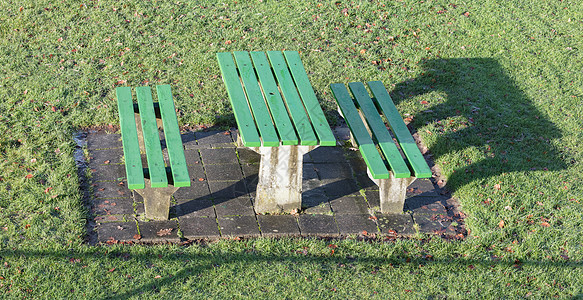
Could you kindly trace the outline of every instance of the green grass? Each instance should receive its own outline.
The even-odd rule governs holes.
[[[161,1],[102,1],[89,3],[41,1],[0,4],[0,148],[0,290],[5,298],[92,298],[229,297],[294,298],[321,297],[352,298],[371,297],[430,298],[583,297],[583,193],[582,180],[583,109],[580,104],[583,94],[583,5],[576,1],[382,1],[274,1],[264,0],[198,4]],[[216,51],[297,49],[330,123],[336,123],[335,103],[327,86],[333,82],[383,80],[402,114],[410,119],[447,179],[448,187],[460,201],[471,237],[462,242],[444,242],[435,237],[383,242],[337,241],[302,239],[230,241],[188,246],[121,246],[93,247],[84,245],[86,217],[75,162],[73,133],[81,127],[116,124],[115,86],[172,84],[181,126],[235,126],[215,57]]]

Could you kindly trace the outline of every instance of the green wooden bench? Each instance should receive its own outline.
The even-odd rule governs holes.
[[[336,146],[336,140],[328,124],[310,83],[298,52],[292,51],[240,52],[216,54],[239,131],[238,143],[242,146],[251,148],[261,155],[257,194],[254,202],[256,212],[260,213],[290,211],[301,208],[302,174],[303,155],[319,146]]]
[[[367,83],[373,95],[372,100],[363,84],[359,82],[352,82],[348,85],[356,101],[353,100],[344,84],[339,83],[329,85],[338,104],[339,111],[350,128],[352,142],[359,150],[368,168],[369,177],[379,186],[381,213],[401,213],[403,209],[407,186],[417,178],[431,178],[432,173],[383,84],[377,80]],[[381,117],[381,112],[385,117],[393,134],[399,143],[400,151]]]
[[[158,85],[156,89],[158,102],[153,101],[150,87],[136,87],[137,104],[133,104],[131,87],[117,87],[116,91],[128,187],[138,193],[144,198],[145,214],[146,218],[164,220],[168,219],[171,196],[178,188],[190,186],[190,180],[186,164],[185,156],[170,87],[169,85]],[[160,140],[159,128],[163,128],[168,156],[168,166],[166,166]],[[142,161],[144,152],[147,163],[147,168],[143,168]]]

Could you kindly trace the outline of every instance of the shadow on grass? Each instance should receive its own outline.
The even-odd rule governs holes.
[[[465,152],[464,156],[465,162],[453,162],[442,159],[441,163],[445,169],[454,169],[448,179],[448,189],[455,190],[468,183],[504,173],[540,170],[560,170],[568,167],[561,157],[560,151],[553,146],[550,141],[561,137],[561,131],[538,110],[508,75],[496,59],[489,58],[430,59],[422,63],[423,73],[419,77],[397,84],[391,94],[396,103],[421,95],[435,93],[435,97],[426,97],[426,109],[416,114],[413,124],[416,130],[428,123],[432,134],[438,137],[428,137],[428,145],[436,161],[450,153]]]
[[[367,266],[360,269],[367,274],[371,268],[388,267],[396,269],[410,267],[417,270],[421,265],[427,268],[434,266],[442,266],[449,267],[449,271],[459,271],[459,275],[465,272],[477,272],[482,269],[489,273],[496,268],[501,268],[513,272],[520,272],[524,268],[532,268],[540,272],[547,272],[549,268],[570,272],[583,267],[583,262],[579,261],[509,260],[500,259],[494,260],[469,259],[460,257],[454,257],[443,259],[435,259],[429,255],[427,256],[410,254],[406,252],[394,253],[387,257],[371,257],[367,254],[324,256],[320,253],[311,254],[298,246],[301,250],[294,251],[290,243],[290,251],[288,255],[265,253],[258,252],[252,245],[246,250],[227,251],[223,250],[212,251],[203,249],[205,253],[187,254],[180,251],[175,251],[161,255],[159,249],[142,247],[139,254],[131,253],[129,248],[113,249],[108,247],[96,248],[89,252],[85,249],[77,250],[71,249],[62,251],[24,250],[0,250],[0,257],[5,258],[14,258],[25,257],[29,260],[39,259],[52,260],[57,264],[70,264],[74,270],[80,269],[74,265],[76,261],[85,264],[96,263],[102,265],[98,261],[104,259],[114,264],[118,261],[148,268],[149,266],[180,263],[183,267],[167,272],[172,275],[161,278],[142,278],[128,286],[126,291],[112,295],[105,296],[104,299],[126,299],[144,294],[157,293],[163,287],[185,283],[193,279],[198,280],[212,270],[223,266],[232,265],[239,269],[244,274],[246,265],[276,262],[287,265],[293,265],[295,269],[300,269],[305,266],[317,265],[327,273],[335,269],[341,270],[344,266],[356,264]],[[101,288],[98,286],[86,286],[87,289]],[[123,267],[118,267],[116,272],[124,272]],[[73,288],[63,281],[67,289]],[[101,284],[107,284],[104,279],[100,279]]]

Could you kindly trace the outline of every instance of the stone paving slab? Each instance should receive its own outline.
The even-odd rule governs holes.
[[[365,165],[359,153],[346,147],[320,147],[304,155],[302,207],[298,214],[268,215],[257,215],[253,208],[259,168],[260,156],[249,149],[236,147],[237,130],[204,132],[185,132],[182,137],[192,187],[181,188],[173,195],[170,213],[171,220],[165,221],[149,221],[144,219],[143,198],[128,189],[125,180],[125,166],[121,164],[123,153],[119,134],[108,134],[101,132],[91,132],[86,135],[89,159],[87,164],[91,174],[89,180],[91,193],[84,193],[90,198],[92,218],[96,222],[95,233],[98,242],[126,241],[152,243],[177,242],[185,240],[242,237],[254,237],[311,236],[330,237],[377,233],[390,235],[409,236],[420,232],[443,235],[459,235],[460,223],[451,221],[460,214],[454,201],[445,196],[434,183],[433,179],[417,179],[407,188],[407,196],[403,214],[380,214],[378,188],[368,177]],[[347,128],[335,128],[337,138],[348,139]]]

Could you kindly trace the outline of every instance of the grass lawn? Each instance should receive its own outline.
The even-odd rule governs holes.
[[[34,1],[0,2],[0,221],[0,293],[3,298],[299,298],[451,298],[583,297],[583,106],[583,4],[579,1],[439,1],[274,1],[268,0],[183,3],[176,1]],[[337,122],[336,106],[328,87],[329,83],[378,80],[384,82],[401,112],[421,136],[447,180],[447,186],[460,201],[470,235],[465,241],[450,242],[422,235],[410,240],[361,242],[356,240],[264,239],[225,241],[187,246],[85,246],[85,222],[90,217],[83,204],[74,156],[74,132],[87,126],[117,125],[115,86],[172,84],[181,126],[235,126],[215,55],[216,51],[298,49],[316,93],[331,124]]]

